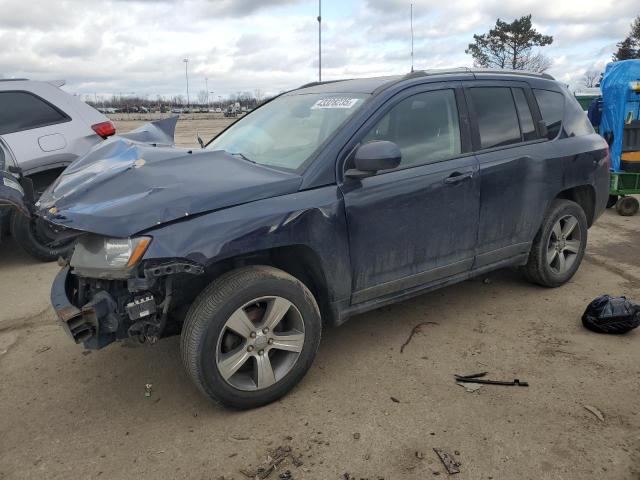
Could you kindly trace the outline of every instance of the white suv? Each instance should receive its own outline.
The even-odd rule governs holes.
[[[16,165],[24,176],[32,181],[36,198],[47,188],[72,161],[85,154],[96,144],[115,133],[115,127],[107,117],[74,96],[59,89],[65,82],[45,82],[22,79],[10,80],[0,78],[0,157],[4,157],[7,163]],[[4,231],[9,229],[20,245],[33,256],[44,261],[54,260],[67,249],[68,244],[52,242],[45,228],[36,220],[29,220],[22,215],[11,214],[6,210],[0,210],[0,221]]]

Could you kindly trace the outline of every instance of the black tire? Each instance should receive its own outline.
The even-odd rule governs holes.
[[[200,293],[188,311],[181,336],[181,353],[184,366],[189,375],[203,394],[216,403],[232,408],[243,409],[254,408],[273,402],[287,393],[301,380],[308,370],[315,356],[320,342],[322,325],[319,309],[314,297],[304,284],[285,272],[269,266],[249,266],[237,269],[222,275]],[[225,323],[236,310],[256,298],[270,295],[279,296],[291,302],[297,309],[304,323],[304,343],[297,359],[287,374],[272,385],[263,389],[248,391],[236,388],[225,380],[221,374],[217,365],[218,346],[225,329]]]
[[[540,228],[533,242],[527,263],[523,269],[526,279],[533,283],[550,288],[558,287],[569,281],[578,269],[582,260],[586,246],[588,229],[586,216],[582,208],[576,203],[570,200],[556,199],[552,203],[547,212]],[[579,228],[581,237],[579,247],[571,266],[564,273],[556,273],[547,260],[547,250],[552,237],[552,231],[555,223],[568,216],[574,217],[577,221],[575,228]]]
[[[65,257],[71,252],[74,243],[72,239],[60,245],[52,246],[51,241],[42,230],[45,226],[37,224],[43,220],[37,219],[29,219],[25,216],[17,213],[13,213],[11,221],[11,232],[16,241],[21,247],[26,252],[35,259],[45,262],[49,262],[56,261],[60,256]]]
[[[635,197],[628,196],[624,196],[619,198],[616,204],[616,210],[620,216],[632,216],[636,214],[640,208],[640,204]]]
[[[618,200],[618,195],[609,195],[608,200],[606,206],[606,208],[613,208],[616,204]]]

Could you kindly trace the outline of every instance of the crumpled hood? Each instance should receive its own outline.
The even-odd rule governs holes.
[[[297,191],[301,182],[301,176],[251,163],[221,151],[193,150],[159,146],[116,136],[100,144],[86,155],[72,163],[38,201],[39,214],[52,222],[70,228],[115,237],[127,237],[149,228],[187,216]]]

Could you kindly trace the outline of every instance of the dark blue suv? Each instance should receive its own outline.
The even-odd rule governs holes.
[[[313,361],[324,325],[338,325],[357,314],[503,267],[519,265],[529,281],[553,288],[566,283],[579,268],[586,246],[588,228],[603,211],[608,200],[609,158],[607,143],[594,132],[583,111],[567,89],[546,74],[464,70],[416,72],[408,75],[310,84],[278,96],[230,126],[199,151],[174,148],[170,124],[161,122],[131,136],[113,137],[70,166],[41,199],[41,213],[68,237],[77,237],[75,251],[53,284],[52,301],[62,324],[76,342],[97,349],[119,339],[153,343],[161,337],[181,332],[181,350],[185,368],[205,396],[229,406],[246,409],[270,402],[285,394],[301,379]]]

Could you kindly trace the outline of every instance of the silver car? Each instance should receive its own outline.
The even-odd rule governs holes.
[[[96,144],[114,134],[116,130],[112,122],[104,115],[74,96],[59,89],[65,82],[47,82],[19,79],[15,80],[0,80],[0,157],[9,165],[13,164],[15,172],[33,183],[33,199],[37,198],[59,175],[67,165],[86,153]],[[46,228],[36,220],[29,220],[26,216],[13,214],[5,208],[0,214],[1,229],[5,232],[9,230],[23,248],[34,257],[44,261],[54,260],[68,248],[68,244],[53,241]]]

